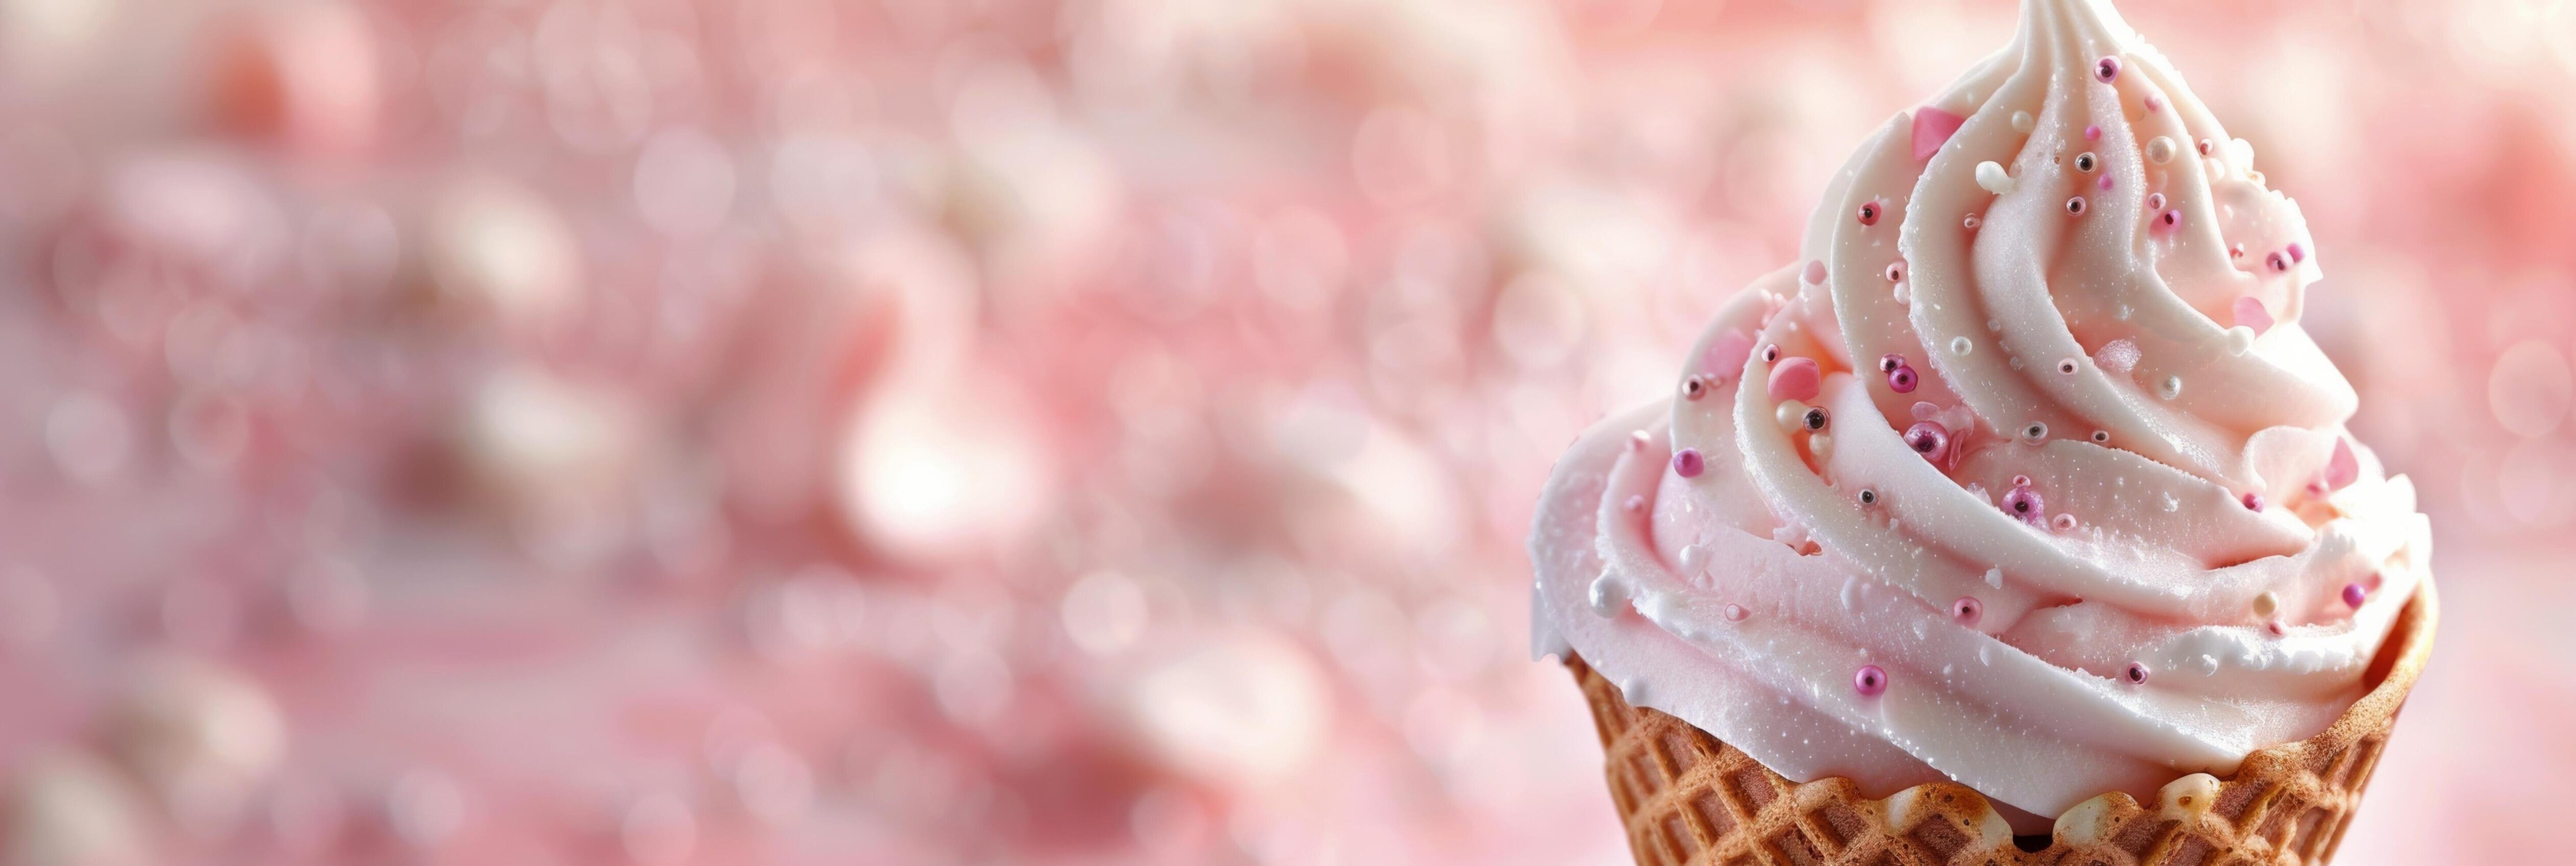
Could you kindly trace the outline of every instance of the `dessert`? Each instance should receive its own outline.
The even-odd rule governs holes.
[[[2299,323],[2320,259],[2295,202],[2266,187],[2247,142],[2230,137],[2174,70],[2101,0],[2025,0],[2015,41],[1933,99],[1890,120],[1850,159],[1809,221],[1800,262],[1764,277],[1716,313],[1665,400],[1615,415],[1590,431],[1556,467],[1532,534],[1534,652],[1562,656],[1588,684],[1641,862],[1718,862],[1714,844],[1800,861],[1770,837],[1734,839],[1776,799],[1836,803],[1858,823],[1839,831],[1801,806],[1792,834],[1819,858],[1881,836],[1939,794],[1964,841],[2054,833],[2065,846],[2162,814],[2134,856],[2229,844],[2254,857],[2324,858],[2430,643],[2430,530],[2406,477],[2392,477],[2344,428],[2357,394]],[[1779,779],[1773,798],[1731,793],[1732,817],[1691,816],[1666,790],[1709,760]],[[1641,723],[1672,742],[1622,755],[1621,740]]]

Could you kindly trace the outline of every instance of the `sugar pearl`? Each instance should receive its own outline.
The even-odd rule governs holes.
[[[2357,609],[2362,607],[2367,598],[2367,591],[2358,583],[2347,583],[2341,591],[2341,599],[2350,607]]]
[[[2170,137],[2158,136],[2149,141],[2145,150],[2146,157],[2152,162],[2160,164],[2169,162],[2175,154],[2176,144]]]
[[[1876,697],[1883,693],[1888,685],[1888,677],[1883,669],[1875,665],[1863,665],[1855,672],[1853,681],[1856,692],[1865,697]]]
[[[1981,601],[1971,596],[1962,596],[1953,602],[1951,609],[1953,618],[1962,624],[1973,626],[1981,619],[1983,607]]]
[[[1745,620],[1749,614],[1747,609],[1737,604],[1728,604],[1724,611],[1724,615],[1727,620],[1733,622],[1739,622]]]
[[[1701,474],[1705,467],[1704,459],[1698,449],[1686,448],[1674,454],[1671,462],[1676,473],[1685,478],[1692,478]]]
[[[2016,486],[2006,493],[2000,506],[2008,513],[2031,524],[2037,525],[2042,522],[2045,511],[2045,500],[2038,492],[2027,486]]]
[[[1930,460],[1938,461],[1947,453],[1949,438],[1947,428],[1935,421],[1919,421],[1909,427],[1903,438],[1908,447]]]
[[[2116,57],[2106,56],[2097,61],[2095,68],[2095,76],[2100,80],[2107,83],[2115,80],[2121,69],[2121,61]]]
[[[1875,201],[1860,204],[1857,213],[1857,219],[1860,224],[1866,226],[1875,225],[1879,220],[1882,210],[1881,205]]]
[[[1894,370],[1888,372],[1887,379],[1891,391],[1901,394],[1913,392],[1919,384],[1918,375],[1910,366],[1901,365]]]
[[[2142,685],[2149,679],[2150,671],[2145,664],[2137,662],[2131,662],[2127,667],[2124,673],[2125,678],[2133,685]]]
[[[2251,608],[2254,615],[2258,617],[2270,617],[2277,611],[2279,602],[2276,594],[2267,591],[2257,595],[2252,601]]]

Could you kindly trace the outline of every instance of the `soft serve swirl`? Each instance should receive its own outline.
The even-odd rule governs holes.
[[[1925,105],[1892,119],[1848,163],[1809,222],[1801,263],[1766,277],[1721,311],[1698,345],[1671,401],[1604,422],[1558,466],[1533,536],[1539,652],[1577,651],[1639,704],[1678,714],[1795,779],[1846,775],[1876,795],[1946,776],[2009,805],[2022,832],[2093,794],[2119,789],[2143,797],[2184,772],[2231,772],[2249,751],[2320,731],[2363,691],[2362,674],[2428,566],[2429,532],[2406,478],[2391,478],[2343,430],[2355,392],[2298,325],[2307,286],[2322,276],[2297,205],[2265,187],[2246,142],[2231,139],[2165,61],[2100,0],[2027,0],[2014,42]]]

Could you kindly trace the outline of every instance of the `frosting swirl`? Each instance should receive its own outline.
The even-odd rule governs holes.
[[[1834,180],[1804,233],[1804,263],[1768,275],[1720,311],[1693,352],[1672,401],[1608,420],[1576,445],[1551,482],[1533,538],[1538,652],[1578,651],[1637,704],[1674,712],[1797,780],[1846,775],[1875,796],[1946,776],[1986,792],[2028,833],[2072,804],[2113,789],[2143,797],[2185,772],[2231,772],[2249,751],[2320,731],[2364,690],[2363,673],[2429,564],[2429,529],[2405,477],[2392,478],[2343,430],[2357,395],[2299,324],[2307,287],[2322,276],[2299,209],[2253,171],[2251,145],[2231,138],[2167,63],[2100,0],[2027,0],[2015,41],[1925,105],[1889,120]],[[1853,684],[1865,665],[1884,672],[1874,688]]]

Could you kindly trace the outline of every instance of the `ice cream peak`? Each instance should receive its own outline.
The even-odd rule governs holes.
[[[1539,652],[1577,651],[1639,704],[1674,712],[1794,779],[1844,775],[1879,793],[1947,776],[2018,809],[2025,825],[2107,790],[2145,796],[2185,772],[2228,772],[2251,750],[2319,731],[2363,690],[2362,674],[2428,566],[2430,533],[2404,477],[2392,478],[2343,430],[2357,397],[2300,325],[2307,287],[2322,276],[2304,221],[2163,59],[2100,0],[2027,0],[2014,42],[1929,102],[1890,120],[1846,165],[1809,221],[1800,262],[1764,278],[1720,312],[1690,356],[1671,401],[1606,421],[1558,465],[1533,536]]]

